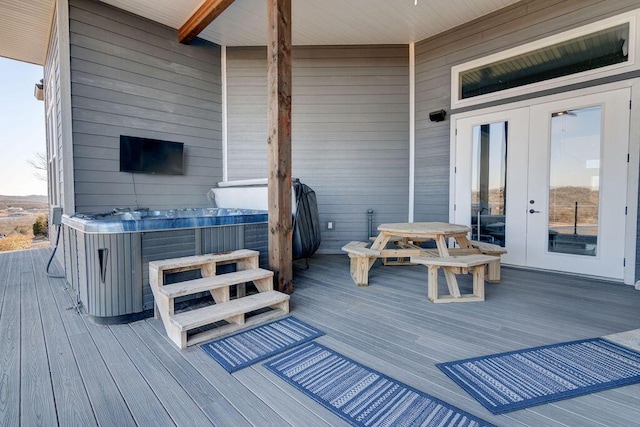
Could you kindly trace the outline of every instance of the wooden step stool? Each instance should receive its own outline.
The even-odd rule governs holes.
[[[273,290],[273,272],[258,267],[259,252],[245,249],[224,253],[202,255],[149,262],[149,272],[150,284],[155,300],[155,316],[161,318],[168,336],[178,347],[182,348],[234,332],[240,329],[256,325],[289,313],[289,296]],[[195,294],[209,290],[216,304],[181,313],[175,313],[175,299],[182,296]],[[166,274],[190,270],[200,269],[203,278],[164,285],[164,278]],[[188,331],[214,323],[225,319],[229,324],[188,336]],[[216,275],[216,265],[234,263],[238,266],[236,272]],[[258,294],[245,296],[244,284],[248,282],[253,282],[258,290]],[[246,319],[245,314],[270,306],[273,310]],[[230,287],[234,285],[238,287],[236,299],[231,300]]]

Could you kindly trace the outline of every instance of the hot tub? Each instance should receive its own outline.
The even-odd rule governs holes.
[[[81,308],[98,323],[121,323],[152,315],[153,297],[148,280],[148,262],[155,260],[240,249],[252,249],[260,252],[260,266],[267,266],[267,212],[262,210],[227,208],[186,208],[166,210],[121,209],[100,213],[81,213],[63,216],[64,261],[66,278],[76,291]],[[167,277],[168,282],[183,280],[185,274],[197,275],[197,272],[187,272],[181,277]]]

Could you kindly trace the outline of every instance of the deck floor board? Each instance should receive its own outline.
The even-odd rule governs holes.
[[[85,324],[85,319],[74,310],[73,298],[63,279],[50,279],[49,283],[56,303],[60,310],[62,321],[60,325],[65,328],[67,335],[76,363],[96,420],[99,425],[108,425],[131,426],[136,425],[127,405],[104,361],[101,354]],[[46,264],[42,258],[42,265],[35,265],[34,268],[46,269]]]
[[[196,346],[180,351],[166,338],[161,321],[148,319],[125,325],[98,325],[74,310],[75,293],[64,280],[47,277],[44,271],[51,250],[0,253],[0,369],[0,425],[132,425],[339,426],[347,423],[258,364],[229,374]],[[500,426],[612,426],[636,424],[640,411],[640,385],[633,385],[493,416],[436,368],[436,363],[487,354],[604,335],[640,328],[640,294],[631,287],[596,279],[503,267],[501,284],[486,284],[487,301],[480,303],[438,305],[427,302],[426,270],[423,266],[372,267],[369,287],[355,287],[349,273],[349,259],[343,255],[318,255],[309,260],[310,269],[295,269],[291,314],[327,333],[317,341],[355,360]],[[459,279],[462,291],[471,287],[470,276]]]
[[[5,293],[7,287],[11,276],[10,271],[10,262],[12,258],[9,253],[8,253],[3,256],[0,256],[0,316],[2,316],[3,304]]]
[[[61,281],[57,280],[55,285],[50,284],[49,279],[42,268],[34,268],[34,273],[36,278],[38,303],[44,332],[44,344],[47,350],[47,357],[51,374],[51,379],[56,408],[57,420],[60,425],[80,425],[88,427],[97,425],[74,355],[63,324],[60,308],[53,297],[52,286],[61,286]],[[37,256],[42,255],[44,251],[31,251],[32,259],[34,267],[41,265]]]
[[[276,380],[272,375],[265,375],[266,369],[255,365],[247,369],[237,371],[232,375],[239,381],[252,393],[256,395],[283,417],[287,425],[295,426],[300,425],[300,420],[304,420],[305,425],[316,427],[338,426],[347,425],[337,417],[328,411],[323,411],[320,405],[305,395],[296,391],[283,381]],[[334,420],[332,422],[326,420]]]
[[[20,374],[21,366],[20,342],[21,338],[20,315],[21,315],[19,261],[22,253],[13,252],[6,255],[9,259],[7,268],[8,280],[5,286],[4,298],[1,304],[2,308],[0,315],[0,425],[12,426],[20,424],[20,400],[21,378]]]
[[[257,396],[250,392],[234,375],[230,375],[223,367],[216,363],[212,363],[212,358],[198,348],[194,351],[188,351],[182,352],[183,357],[205,378],[206,378],[213,387],[242,414],[255,425],[267,427],[269,426],[278,427],[284,426],[288,424],[282,416]],[[161,323],[150,319],[148,323],[157,330],[159,334],[164,334]]]
[[[87,322],[86,326],[94,341],[110,374],[123,397],[132,416],[138,425],[161,426],[176,426],[154,392],[141,374],[138,369],[109,328]]]
[[[25,269],[20,275],[21,303],[21,329],[20,333],[21,375],[20,400],[21,404],[20,413],[21,422],[27,425],[45,425],[57,419],[48,359],[41,316],[39,306],[33,268],[30,272]]]
[[[157,333],[157,330],[144,321],[134,323],[131,327],[141,338],[152,352],[157,360],[152,363],[161,363],[182,386],[191,398],[207,416],[214,426],[238,426],[251,425],[215,388],[183,357],[181,353],[168,338]],[[197,348],[192,347],[182,351],[201,351]]]
[[[114,325],[109,327],[146,382],[156,395],[158,399],[172,419],[179,426],[207,425],[211,422],[180,384],[162,364],[158,361],[153,353],[129,325]]]

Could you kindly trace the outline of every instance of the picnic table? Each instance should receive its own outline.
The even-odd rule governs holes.
[[[471,230],[468,226],[439,222],[418,222],[414,223],[400,223],[382,224],[378,226],[379,234],[369,248],[367,242],[351,242],[342,248],[351,257],[351,276],[358,286],[368,286],[368,272],[378,258],[409,258],[412,264],[421,264],[427,266],[429,270],[428,283],[429,299],[435,302],[470,301],[484,300],[484,269],[488,265],[490,281],[499,281],[499,254],[507,252],[502,248],[481,242],[470,241],[466,236]],[[458,286],[456,274],[467,273],[471,268],[474,278],[474,294],[461,295]],[[438,298],[437,277],[439,267],[443,268],[450,296],[442,298]],[[425,249],[415,243],[434,240],[437,249]],[[454,239],[458,247],[449,249],[446,239]],[[394,247],[387,249],[388,243],[393,243]]]

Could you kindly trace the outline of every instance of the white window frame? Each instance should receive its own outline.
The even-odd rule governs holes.
[[[640,15],[640,9],[619,15],[516,47],[451,67],[451,109],[462,108],[550,89],[599,78],[610,76],[640,69],[637,59],[637,50],[640,45],[640,39],[637,29],[637,22]],[[624,62],[530,84],[464,99],[461,99],[460,75],[464,72],[475,68],[556,44],[616,26],[629,23],[628,60]]]
[[[48,170],[47,172],[50,204],[55,205],[60,204],[59,195],[58,156],[58,124],[57,111],[58,113],[56,90],[54,76],[52,72],[47,85],[49,91],[46,119],[47,123],[48,143],[48,155],[47,162]]]

